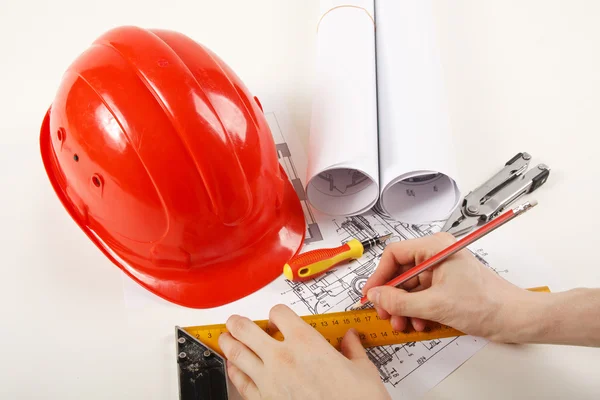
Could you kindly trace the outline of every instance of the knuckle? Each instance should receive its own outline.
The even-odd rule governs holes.
[[[390,290],[386,290],[381,293],[380,298],[381,306],[387,311],[392,314],[401,315],[403,308],[401,299],[397,296],[394,295],[394,291]],[[398,290],[400,289],[395,289]]]
[[[389,244],[385,247],[383,252],[382,255],[388,255],[394,252],[394,250],[396,250],[401,246],[401,242],[397,242]]]
[[[434,234],[435,237],[442,243],[446,245],[456,242],[456,238],[451,234],[448,232],[442,231]]]
[[[296,359],[294,355],[287,347],[282,346],[277,349],[273,352],[273,357],[275,361],[278,365],[288,367],[296,365]]]
[[[404,245],[404,243],[400,242],[395,242],[389,244],[385,247],[381,256],[381,261],[385,262],[387,261],[388,262],[394,259],[394,254],[397,252],[401,251]]]
[[[249,398],[249,396],[251,389],[251,384],[250,380],[246,379],[244,379],[239,385],[238,390],[240,395],[245,399]]]
[[[294,329],[292,333],[294,340],[302,344],[310,344],[314,339],[316,335],[320,335],[319,333],[308,325],[304,325],[306,326],[301,326]]]
[[[418,264],[430,258],[435,255],[435,251],[432,250],[434,249],[428,248],[421,248],[415,252],[415,263]]]
[[[247,329],[248,325],[247,325],[250,321],[246,318],[238,316],[231,316],[228,320],[226,324],[228,330],[235,336],[243,332]]]
[[[400,302],[394,302],[389,308],[389,313],[393,315],[400,316],[405,316],[405,309],[404,305]]]
[[[227,375],[233,384],[237,387],[238,381],[239,383],[242,377],[243,377],[240,369],[230,362],[226,367]]]
[[[235,361],[239,360],[239,359],[242,354],[243,348],[238,344],[234,343],[231,345],[227,347],[229,348],[223,350],[227,357],[230,361],[235,363]]]

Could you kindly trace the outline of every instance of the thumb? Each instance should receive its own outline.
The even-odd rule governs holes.
[[[438,317],[435,314],[439,306],[436,295],[429,289],[410,293],[398,288],[390,286],[381,286],[370,289],[366,297],[375,305],[381,307],[391,315],[411,317],[434,320]]]
[[[344,356],[351,360],[368,359],[366,352],[359,338],[357,331],[353,327],[346,332],[346,333],[342,340],[341,345],[341,351]]]

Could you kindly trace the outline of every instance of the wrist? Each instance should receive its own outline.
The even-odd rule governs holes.
[[[556,329],[560,321],[556,321],[559,317],[553,305],[556,294],[531,292],[523,289],[517,289],[501,305],[498,318],[500,327],[489,339],[493,341],[508,343],[531,343],[543,341],[549,334],[549,332]]]
[[[503,342],[516,343],[574,344],[596,346],[600,345],[600,315],[598,311],[600,303],[600,291],[596,289],[577,288],[563,292],[555,293],[537,293],[524,290],[517,295],[511,296],[511,300],[505,303],[500,313],[502,324],[497,334],[491,336],[490,340]]]

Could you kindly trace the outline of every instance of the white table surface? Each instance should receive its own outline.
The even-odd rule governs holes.
[[[203,311],[223,318],[235,311],[235,306],[206,311],[191,310],[162,303],[132,311],[124,302],[121,273],[94,246],[68,217],[49,185],[39,156],[38,133],[45,112],[67,65],[99,35],[112,27],[127,24],[178,30],[207,45],[225,60],[255,93],[280,94],[293,113],[295,128],[305,144],[309,121],[317,1],[287,1],[155,1],[28,1],[0,1],[0,247],[2,256],[0,302],[0,399],[176,399],[177,383],[174,362],[173,326],[191,324]],[[553,168],[549,182],[535,195],[541,204],[527,215],[528,222],[510,224],[493,235],[505,245],[502,260],[509,266],[531,256],[542,257],[553,278],[552,289],[558,291],[580,286],[600,287],[600,263],[592,252],[597,249],[600,110],[600,1],[472,1],[434,2],[453,126],[459,148],[457,155],[464,188],[472,188],[495,171],[516,152],[527,151]],[[600,350],[565,346],[523,346],[490,344],[425,396],[430,399],[529,398],[597,398],[600,394]]]

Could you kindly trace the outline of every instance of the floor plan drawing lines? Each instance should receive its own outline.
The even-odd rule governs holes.
[[[364,189],[372,183],[367,176],[356,170],[347,169],[345,170],[336,170],[334,173],[330,172],[323,172],[318,175],[319,180],[314,183],[316,188],[321,192],[333,196],[343,196],[348,194],[352,194]]]
[[[361,298],[364,285],[376,267],[384,250],[383,244],[371,248],[359,259],[338,267],[315,279],[305,282],[296,282],[286,281],[290,289],[283,293],[292,305],[302,304],[310,313],[315,314],[347,310]],[[455,338],[446,339],[392,346],[384,346],[367,349],[367,355],[377,368],[383,382],[392,387],[396,387],[415,371],[423,366],[426,362],[452,344],[457,347],[462,343]],[[379,213],[374,211],[360,215],[332,219],[339,242],[343,243],[353,238],[361,240],[392,233],[392,241],[408,240],[433,234],[440,231],[444,221],[435,221],[429,224],[419,225],[401,223]],[[480,254],[474,253],[484,264],[485,260]],[[461,340],[471,340],[471,338],[461,338]]]
[[[296,127],[288,112],[279,108],[278,104],[272,102],[274,109],[266,108],[265,114],[273,136],[279,162],[294,188],[302,205],[306,222],[306,240],[301,252],[322,248],[336,247],[352,239],[363,240],[390,234],[388,242],[370,247],[359,259],[341,264],[308,281],[294,282],[283,278],[273,284],[274,292],[269,293],[270,298],[278,294],[277,301],[290,306],[298,315],[321,314],[349,310],[362,296],[362,291],[368,279],[379,265],[385,247],[393,243],[435,234],[442,229],[445,219],[417,225],[396,220],[374,207],[367,211],[354,214],[328,214],[313,207],[308,200],[305,181],[310,162],[296,132]],[[416,399],[423,395],[487,344],[485,339],[465,335],[457,337],[368,348],[365,352],[378,371],[380,378],[393,398]],[[357,175],[347,174],[340,180],[327,181],[326,174],[318,178],[326,191],[345,190],[345,197],[370,182]],[[484,250],[477,248],[473,253],[481,262],[500,274],[511,275],[506,271],[497,271],[487,262],[494,259]]]
[[[280,164],[284,169],[298,196],[301,202],[306,222],[306,233],[304,243],[306,244],[321,241],[323,237],[318,224],[312,211],[309,205],[303,185],[297,170],[294,164],[291,152],[277,121],[275,113],[266,113],[265,115],[269,124],[276,147],[277,154]]]
[[[365,252],[362,258],[350,262],[346,265],[338,267],[308,282],[296,282],[286,281],[290,287],[289,293],[293,293],[297,297],[297,301],[304,303],[308,310],[314,314],[323,313],[341,309],[347,310],[362,297],[362,289],[368,278],[373,272],[384,250],[384,245],[375,245]],[[443,223],[417,226],[399,223],[376,213],[369,213],[357,216],[352,216],[333,220],[340,243],[346,242],[353,238],[363,240],[392,233],[392,241],[405,240],[415,238],[432,233],[441,227]]]

